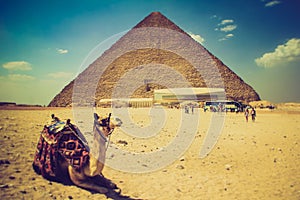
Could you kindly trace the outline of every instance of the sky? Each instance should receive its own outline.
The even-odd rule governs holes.
[[[191,36],[217,57],[248,84],[256,90],[262,99],[276,103],[285,102],[300,102],[299,82],[300,68],[300,11],[300,0],[206,0],[88,0],[0,0],[0,102],[15,102],[19,104],[33,104],[46,105],[71,81],[83,70],[82,65],[89,54],[96,46],[117,34],[124,34],[152,12],[159,11]]]

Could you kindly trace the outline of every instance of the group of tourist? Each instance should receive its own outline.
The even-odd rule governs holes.
[[[185,113],[189,114],[191,110],[192,115],[193,113],[194,115],[194,106],[192,105],[186,105],[184,106],[185,112]]]
[[[256,116],[256,110],[252,107],[249,112],[249,108],[246,108],[244,113],[246,120],[247,123],[248,121],[249,115],[251,115],[252,120],[254,123]]]

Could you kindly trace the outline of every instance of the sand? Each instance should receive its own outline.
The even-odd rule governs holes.
[[[226,114],[224,126],[218,141],[213,150],[204,158],[199,157],[201,146],[211,121],[211,113],[205,113],[201,110],[196,110],[195,115],[200,114],[200,124],[193,141],[186,152],[171,164],[153,172],[143,173],[133,173],[125,172],[106,166],[103,173],[122,189],[122,194],[134,199],[242,199],[300,199],[300,110],[290,108],[286,111],[283,106],[276,110],[257,110],[257,118],[255,122],[250,121],[246,123],[243,114],[230,113]],[[72,108],[42,108],[36,109],[29,108],[25,109],[0,109],[0,143],[1,147],[0,162],[0,199],[107,199],[104,194],[95,194],[75,186],[68,186],[46,180],[34,172],[31,166],[36,145],[40,132],[52,113],[54,113],[62,119],[72,118]],[[111,143],[125,150],[140,153],[152,152],[171,141],[176,134],[176,125],[180,124],[181,110],[166,109],[168,119],[160,133],[153,137],[145,139],[137,139],[125,134],[122,130],[116,129],[111,137]],[[131,109],[133,122],[141,126],[146,126],[150,123],[147,109]],[[110,112],[106,109],[100,109],[99,114]]]

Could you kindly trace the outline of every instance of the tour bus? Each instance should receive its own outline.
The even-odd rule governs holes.
[[[242,107],[242,106],[239,102],[227,100],[220,100],[218,101],[206,101],[204,105],[204,109],[205,113],[208,109],[208,111],[217,112],[226,112],[230,111],[231,112],[237,112],[241,111]]]

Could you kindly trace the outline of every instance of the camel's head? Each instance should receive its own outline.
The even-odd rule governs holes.
[[[102,117],[104,118],[99,117],[96,113],[94,113],[94,117],[95,121],[97,121],[102,128],[102,130],[105,135],[106,136],[110,135],[114,130],[114,129],[116,126],[116,125],[113,121],[112,119],[111,121],[111,113],[107,116],[109,117]]]

